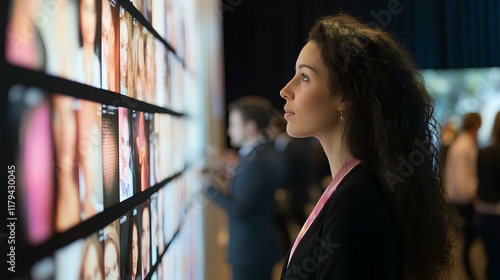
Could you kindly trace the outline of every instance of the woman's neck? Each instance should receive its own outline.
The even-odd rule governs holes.
[[[347,144],[346,139],[343,135],[344,131],[334,131],[329,134],[322,134],[316,137],[320,142],[326,155],[328,159],[329,164],[332,178],[336,175],[344,163],[351,157],[351,153],[349,149]]]

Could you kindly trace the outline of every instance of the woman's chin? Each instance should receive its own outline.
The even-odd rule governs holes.
[[[305,135],[300,131],[296,129],[295,129],[289,125],[287,125],[286,130],[287,134],[292,137],[297,138],[304,138],[309,136],[307,135]]]

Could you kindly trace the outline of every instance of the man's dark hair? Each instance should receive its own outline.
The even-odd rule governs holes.
[[[481,126],[481,117],[479,113],[473,112],[471,113],[467,113],[464,117],[462,127],[463,125],[463,130],[466,131],[477,128],[480,126]]]
[[[229,111],[235,110],[241,112],[244,122],[251,120],[255,121],[259,130],[266,129],[270,121],[272,114],[272,105],[270,101],[262,97],[256,96],[246,96],[238,99],[230,103],[228,106]]]

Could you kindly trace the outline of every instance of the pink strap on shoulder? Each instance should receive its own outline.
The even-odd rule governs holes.
[[[342,166],[326,189],[325,190],[313,209],[305,223],[301,229],[293,245],[289,256],[288,263],[289,264],[295,250],[302,238],[326,203],[342,181],[345,176],[356,166],[361,162],[357,159],[351,156]]]

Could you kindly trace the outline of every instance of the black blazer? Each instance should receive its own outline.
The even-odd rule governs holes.
[[[234,266],[267,266],[272,265],[280,259],[280,251],[278,239],[276,232],[274,209],[275,202],[274,193],[279,183],[279,168],[276,153],[271,143],[267,142],[257,146],[246,156],[240,160],[230,185],[230,195],[224,195],[213,190],[210,191],[217,194],[211,198],[227,211],[229,231],[228,262]]]
[[[477,194],[480,199],[485,202],[494,203],[500,202],[500,146],[499,145],[495,146],[491,146],[480,150],[478,156],[478,181],[479,181]]]
[[[315,219],[297,247],[287,268],[289,255],[286,257],[281,277],[282,280],[316,279],[343,280],[362,279],[380,279],[387,280],[400,278],[402,244],[397,224],[389,203],[384,194],[381,183],[377,176],[360,163],[343,180]]]

